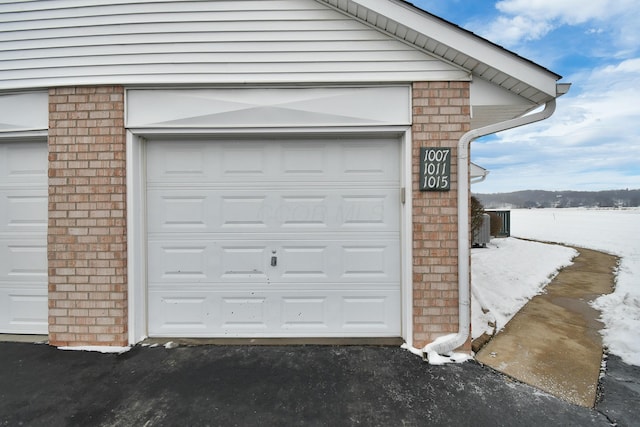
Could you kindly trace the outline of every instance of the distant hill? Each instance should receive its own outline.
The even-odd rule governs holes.
[[[479,199],[486,209],[523,208],[548,208],[555,207],[559,208],[572,207],[640,207],[640,189],[627,190],[613,190],[592,192],[582,191],[555,191],[529,190],[506,193],[482,194],[473,194]]]

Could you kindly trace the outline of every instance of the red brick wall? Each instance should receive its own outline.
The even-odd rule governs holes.
[[[48,237],[49,310],[49,340],[52,345],[60,346],[97,345],[127,345],[126,206],[124,103],[124,91],[122,87],[105,86],[101,87],[68,87],[49,89],[49,202]]]
[[[458,332],[458,284],[457,181],[457,144],[462,135],[470,130],[469,82],[420,82],[413,85],[412,167],[413,203],[413,334],[414,346],[420,348],[440,336]],[[419,157],[420,147],[451,147],[451,190],[440,192],[422,192],[418,191],[419,173]]]

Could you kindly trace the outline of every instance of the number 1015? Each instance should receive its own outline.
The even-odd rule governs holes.
[[[449,187],[449,177],[440,175],[436,176],[424,176],[423,188],[445,189]]]

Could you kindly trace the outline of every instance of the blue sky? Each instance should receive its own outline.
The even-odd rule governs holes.
[[[573,83],[570,92],[559,99],[555,114],[545,121],[478,140],[472,143],[472,161],[490,170],[487,180],[472,187],[475,193],[496,193],[529,189],[594,191],[613,189],[640,189],[640,26],[640,2],[636,0],[413,0],[413,4],[494,42],[563,76],[560,82]]]

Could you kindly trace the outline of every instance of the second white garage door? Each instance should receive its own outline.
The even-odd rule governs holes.
[[[0,333],[37,334],[48,334],[47,248],[47,143],[42,141],[24,141],[22,142],[0,142]]]
[[[220,337],[351,337],[400,336],[400,145],[396,139],[328,139],[209,140],[152,140],[147,143],[148,331],[151,336]]]

